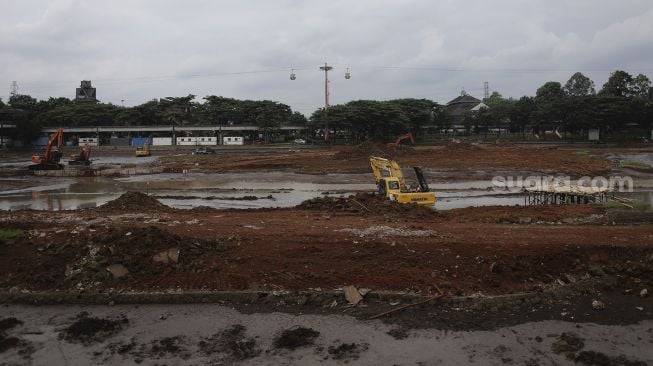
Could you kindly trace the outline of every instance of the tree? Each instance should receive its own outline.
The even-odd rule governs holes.
[[[584,75],[580,72],[576,72],[576,73],[572,75],[565,85],[564,91],[567,96],[578,97],[582,96],[595,95],[595,86],[593,81]]]
[[[13,108],[22,110],[28,112],[35,112],[37,104],[37,100],[31,96],[27,95],[16,94],[11,96],[8,101],[9,105]]]
[[[293,126],[303,126],[307,124],[307,118],[301,113],[296,111],[294,112],[293,112],[288,121],[288,125]]]
[[[546,82],[544,85],[537,89],[535,98],[536,102],[549,102],[556,101],[562,99],[565,95],[559,82],[554,82]]]
[[[604,96],[623,97],[627,97],[631,96],[631,86],[633,79],[630,74],[626,72],[621,70],[617,70],[611,74],[609,78],[603,86],[602,90],[599,93],[599,95]]]
[[[531,120],[532,115],[536,109],[536,105],[534,99],[528,96],[524,96],[515,103],[511,112],[511,130],[521,131],[523,134],[527,126]]]
[[[629,87],[630,94],[634,97],[645,99],[649,98],[649,90],[651,86],[651,82],[647,76],[643,74],[638,74],[632,81]]]
[[[187,97],[173,97],[161,98],[160,103],[163,108],[164,117],[170,124],[177,125],[185,125],[192,122],[193,114],[196,108],[196,104],[192,102],[196,95],[189,94]]]
[[[498,92],[497,91],[493,91],[489,97],[483,99],[483,103],[487,105],[491,109],[499,104],[505,100],[502,95]]]

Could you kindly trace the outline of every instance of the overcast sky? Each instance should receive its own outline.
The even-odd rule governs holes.
[[[47,1],[1,0],[0,11],[0,99],[8,100],[10,81],[17,80],[20,92],[43,100],[51,96],[72,98],[80,80],[92,79],[100,101],[133,106],[158,97],[194,95],[219,95],[243,99],[266,99],[280,101],[307,115],[324,104],[323,74],[317,68],[326,61],[335,67],[330,75],[331,105],[357,99],[428,98],[445,104],[463,90],[482,99],[484,81],[507,98],[533,94],[545,81],[565,81],[577,70],[594,80],[598,90],[615,68],[634,74],[643,73],[653,79],[653,0],[533,0],[458,1],[403,0],[309,1],[291,0],[195,1],[133,0],[129,1],[61,0]],[[352,79],[344,80],[345,68],[350,67]],[[298,78],[294,82],[288,79],[293,67]]]

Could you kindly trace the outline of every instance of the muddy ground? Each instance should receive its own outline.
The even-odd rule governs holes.
[[[165,156],[160,159],[160,164],[169,169],[195,169],[207,171],[247,171],[264,169],[268,170],[272,169],[316,174],[325,173],[360,173],[369,171],[369,156],[379,156],[394,159],[403,167],[417,166],[438,171],[458,170],[467,171],[494,169],[564,173],[578,176],[604,173],[615,165],[603,158],[606,153],[624,150],[620,148],[603,149],[594,147],[532,146],[505,144],[471,144],[467,143],[417,147],[403,146],[392,148],[382,144],[364,143],[357,146],[336,146],[326,149],[299,151],[282,151],[265,153],[245,154],[226,151],[218,153],[219,157],[213,156],[193,156],[182,154]]]
[[[56,212],[24,210],[0,212],[0,300],[10,303],[92,303],[96,304],[220,302],[247,314],[281,312],[319,316],[350,315],[362,320],[440,295],[444,297],[379,317],[393,327],[396,339],[422,328],[461,330],[494,330],[530,322],[557,320],[631,327],[653,319],[653,215],[650,211],[590,205],[467,208],[444,211],[394,204],[368,193],[345,198],[317,198],[287,209],[219,210],[201,207],[190,210],[173,209],[142,193],[131,192],[99,208]],[[616,164],[605,159],[606,149],[584,148],[469,145],[390,150],[383,146],[363,146],[353,148],[292,152],[274,152],[201,157],[169,154],[156,163],[171,171],[191,169],[217,172],[275,170],[309,173],[369,171],[369,154],[392,156],[404,166],[417,165],[434,170],[449,171],[454,179],[468,179],[482,170],[487,174],[499,170],[571,174],[575,176],[607,173]],[[194,356],[184,359],[183,354],[226,355],[228,362],[254,362],[274,348],[275,338],[268,335],[262,345],[237,324],[223,324],[197,339],[187,334],[157,334],[157,338],[138,341],[123,338],[112,353],[95,358],[114,363],[126,356],[128,360],[176,357],[177,363],[193,363]],[[380,358],[365,358],[379,344],[359,337],[322,342],[318,336],[310,357],[298,360],[337,362],[361,362],[371,364]],[[485,338],[494,347],[477,358],[499,364],[509,358],[520,364],[548,364],[606,358],[615,365],[624,351],[596,355],[601,348],[578,348],[567,358],[535,344],[539,357],[500,356],[509,352]],[[80,320],[105,327],[99,342],[109,342],[134,324],[130,317],[111,312],[110,317],[68,315],[67,328]],[[15,351],[29,354],[30,346],[11,329],[2,332],[2,340]],[[354,307],[343,295],[344,286],[355,286],[364,299]],[[650,343],[648,325],[629,346],[638,350]],[[652,360],[647,354],[626,361]],[[538,342],[533,334],[527,343]]]
[[[225,306],[196,304],[188,305],[45,306],[5,306],[2,313],[21,322],[6,331],[8,336],[20,342],[1,353],[1,362],[14,365],[32,364],[41,365],[89,364],[104,365],[120,364],[133,365],[268,365],[273,364],[296,365],[458,365],[471,364],[494,365],[646,365],[653,362],[653,354],[649,351],[653,342],[652,321],[629,325],[613,326],[554,321],[527,323],[491,331],[413,330],[377,321],[357,320],[341,315],[296,315],[276,313],[245,314]],[[80,321],[99,326],[84,328],[88,337],[80,339],[69,336],[71,328],[77,328]],[[108,323],[112,325],[111,333],[104,331]]]

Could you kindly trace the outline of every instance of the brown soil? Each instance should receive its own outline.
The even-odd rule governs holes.
[[[130,322],[125,318],[114,320],[116,319],[109,319],[93,317],[89,317],[87,313],[84,312],[79,315],[77,320],[60,333],[60,337],[68,341],[75,342],[90,343],[103,340],[105,338],[119,331],[124,325]]]
[[[261,352],[257,347],[256,339],[245,336],[246,328],[239,324],[232,326],[232,327],[205,339],[199,342],[199,348],[201,352],[209,356],[218,353],[224,354],[232,361],[240,361],[258,356]]]
[[[107,203],[99,207],[100,211],[120,210],[139,211],[137,210],[150,211],[170,211],[170,207],[162,204],[157,199],[143,193],[134,191],[130,191],[125,193],[118,198]]]
[[[563,173],[581,176],[602,173],[611,168],[613,164],[603,159],[601,151],[593,155],[577,154],[579,149],[541,146],[451,144],[426,147],[416,147],[400,146],[395,149],[379,144],[366,143],[356,146],[335,146],[328,150],[313,150],[298,152],[234,153],[224,152],[211,156],[169,156],[161,158],[161,164],[170,169],[192,169],[206,171],[231,171],[280,170],[310,173],[343,172],[362,173],[370,171],[369,156],[379,156],[394,159],[403,167],[418,166],[425,168],[440,170],[465,170],[509,169],[521,171],[532,171],[548,173]]]
[[[303,347],[309,346],[313,344],[315,339],[320,335],[320,333],[310,328],[300,327],[285,330],[273,341],[273,346],[278,349],[288,349],[292,350]]]
[[[589,205],[467,208],[440,213],[418,206],[391,204],[372,195],[358,195],[347,199],[322,199],[306,202],[297,209],[213,210],[203,213],[161,207],[150,198],[137,196],[142,203],[156,209],[116,210],[101,209],[103,216],[127,215],[123,221],[112,221],[111,227],[94,224],[83,230],[77,220],[87,220],[91,210],[61,212],[51,221],[44,221],[39,211],[20,211],[0,214],[7,227],[25,229],[30,225],[45,233],[26,236],[9,245],[0,246],[0,289],[23,288],[38,290],[58,289],[92,291],[107,289],[161,290],[168,289],[247,290],[302,290],[318,287],[327,290],[346,285],[382,290],[430,292],[437,285],[455,293],[511,293],[536,289],[546,283],[567,282],[581,278],[598,267],[623,268],[642,268],[643,273],[651,273],[653,262],[652,225],[602,225],[603,208]],[[123,277],[115,277],[106,270],[109,265],[122,265],[129,272]],[[166,263],[155,260],[162,252]],[[113,202],[106,207],[124,206]],[[135,220],[133,214],[147,215]]]

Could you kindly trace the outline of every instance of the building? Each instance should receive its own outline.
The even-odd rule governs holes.
[[[449,117],[451,118],[451,128],[456,131],[461,130],[465,130],[465,127],[463,123],[465,116],[470,112],[475,112],[483,108],[488,108],[488,106],[478,99],[468,94],[463,90],[460,95],[446,104],[445,108]]]
[[[98,101],[96,98],[96,88],[92,87],[90,80],[84,80],[80,82],[80,87],[76,89],[76,93],[75,102],[88,103],[86,102],[93,103],[97,103]]]

